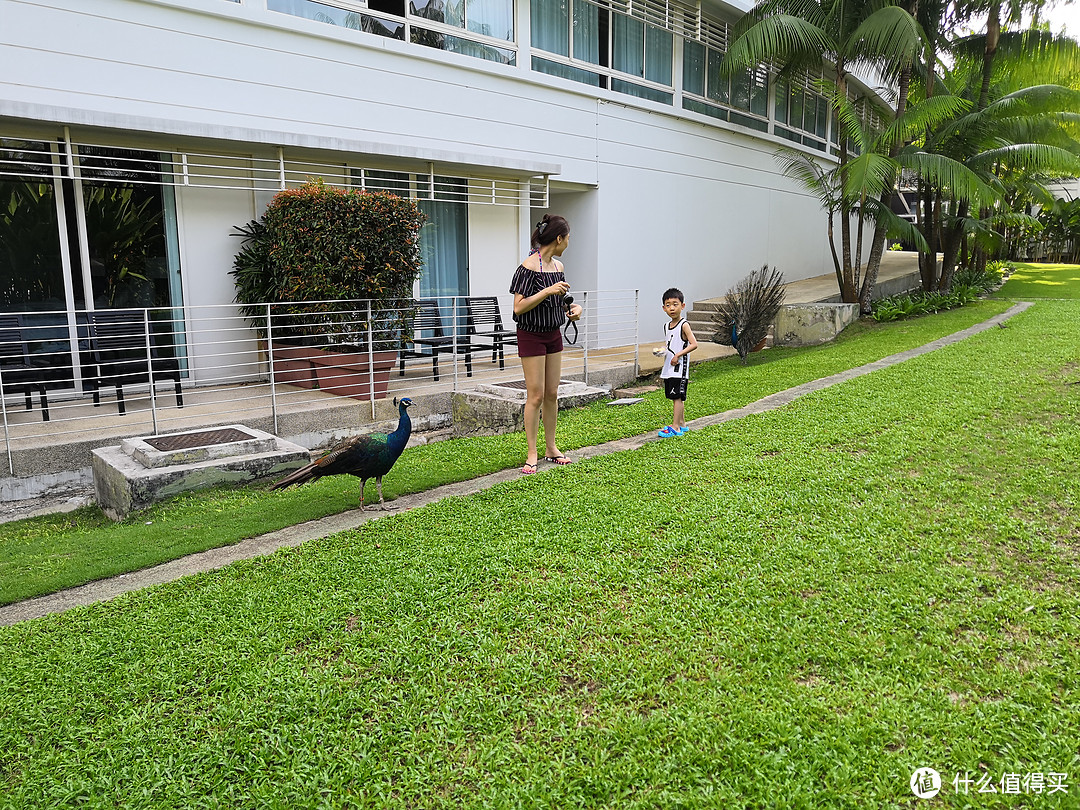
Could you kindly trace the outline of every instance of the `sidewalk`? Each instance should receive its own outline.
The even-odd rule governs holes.
[[[883,255],[873,295],[874,300],[909,291],[921,286],[917,252],[887,251]],[[685,315],[699,342],[699,349],[690,356],[692,364],[735,354],[733,347],[712,342],[712,314],[725,299],[725,296],[695,301]],[[835,272],[787,283],[785,287],[784,304],[835,303],[841,301]],[[639,366],[642,374],[660,371],[660,360],[651,355],[651,346],[642,345]]]
[[[192,555],[170,562],[0,608],[0,627],[106,600],[136,590],[222,567],[236,561],[268,555],[282,548],[297,546],[309,540],[356,528],[388,513],[351,511],[290,527],[229,546]],[[805,394],[820,390],[956,343],[1000,324],[1029,307],[1029,303],[1018,303],[1004,313],[977,325],[924,345],[856,368],[772,394],[743,407],[693,420],[688,423],[695,430],[778,408]],[[393,502],[397,512],[405,512],[448,497],[461,496],[483,491],[499,483],[521,477],[519,470],[514,468],[419,493],[399,497]],[[580,460],[638,448],[658,439],[654,431],[572,451],[571,455]],[[548,473],[556,465],[548,464],[539,468],[542,473]]]

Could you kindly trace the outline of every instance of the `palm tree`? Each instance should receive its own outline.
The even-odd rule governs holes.
[[[911,61],[920,46],[920,29],[912,15],[905,8],[862,0],[762,0],[749,11],[736,26],[734,39],[725,58],[724,70],[731,73],[771,61],[779,63],[781,76],[793,74],[804,69],[820,70],[824,58],[834,69],[832,98],[847,99],[849,75],[852,69],[874,68],[886,76],[894,76]],[[851,223],[855,202],[845,191],[837,196],[835,210],[830,210],[830,220],[838,215],[841,233],[838,281],[842,300],[849,303],[857,300],[857,263],[853,260]],[[847,174],[850,156],[846,137],[839,137],[838,189],[847,189],[849,185]]]
[[[1080,174],[1080,146],[1062,131],[1062,121],[1067,121],[1080,106],[1080,93],[1054,84],[1020,89],[990,102],[982,110],[976,109],[939,128],[933,135],[928,148],[962,163],[981,178],[984,183],[997,189],[999,201],[1005,200],[1011,183],[1019,181],[1030,183],[1033,178]],[[981,220],[1013,212],[985,201],[977,216],[971,216],[969,201],[957,198],[946,189],[939,192],[946,203],[941,214],[941,248],[943,256],[940,276],[931,280],[938,289],[950,289],[965,236],[982,231]],[[1016,222],[1014,217],[999,222]]]
[[[828,88],[822,88],[838,113],[838,123],[843,134],[855,148],[846,165],[826,169],[813,157],[792,148],[782,148],[775,154],[784,174],[795,180],[816,197],[827,212],[829,241],[838,282],[843,285],[841,265],[834,246],[834,218],[845,209],[854,215],[857,226],[856,256],[861,253],[864,226],[868,222],[874,225],[874,237],[883,241],[890,234],[914,243],[920,249],[928,249],[920,230],[894,214],[889,205],[896,178],[903,172],[914,173],[929,179],[964,199],[992,199],[995,193],[967,167],[945,156],[928,153],[916,146],[906,145],[919,133],[970,109],[970,104],[954,97],[942,96],[914,105],[882,132],[876,133],[863,126],[851,101],[833,97]],[[873,279],[865,279],[862,289],[868,305]]]
[[[973,0],[942,6],[939,0],[924,0],[920,7],[921,19],[929,36],[928,53],[920,78],[925,97],[947,92],[972,102],[972,111],[940,131],[926,133],[925,150],[944,153],[980,172],[985,183],[996,186],[1002,203],[1024,196],[1009,188],[1014,181],[1029,185],[1044,171],[1071,172],[1073,145],[1061,135],[1076,100],[1060,87],[1038,91],[1032,89],[1062,75],[1076,76],[1080,67],[1080,53],[1074,40],[1053,36],[1044,30],[1010,31],[1006,28],[1020,19],[1021,8],[1038,10],[1043,4],[1041,0],[1003,4],[998,0]],[[970,215],[971,204],[925,182],[920,185],[919,221],[930,250],[920,256],[924,287],[947,289],[970,236],[985,239],[993,234],[979,221],[991,219],[1016,226],[1023,212],[984,204],[977,216]],[[984,13],[987,17],[984,30],[947,43],[944,33]],[[952,59],[951,68],[938,64],[936,56],[946,50]],[[937,274],[937,249],[943,253],[941,273]],[[998,109],[993,109],[997,100],[1009,100]],[[976,255],[986,256],[977,246]],[[1008,152],[994,151],[1008,146]]]

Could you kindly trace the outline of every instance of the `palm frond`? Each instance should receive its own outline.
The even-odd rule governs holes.
[[[884,205],[877,198],[868,198],[862,206],[862,211],[880,227],[885,228],[888,239],[900,239],[913,245],[915,249],[921,252],[928,252],[929,248],[922,233],[915,224],[898,216],[888,205]]]
[[[968,200],[974,205],[980,206],[989,205],[996,201],[999,195],[970,168],[962,163],[947,156],[918,150],[902,150],[897,158],[898,163],[904,168],[914,172],[931,184],[942,190],[946,197],[957,200]]]
[[[836,188],[836,179],[833,173],[824,169],[812,158],[805,153],[788,147],[781,147],[774,152],[774,157],[784,175],[795,181],[817,198],[822,207],[832,213],[840,209],[840,196]]]
[[[994,149],[987,150],[971,158],[967,163],[973,168],[989,169],[999,163],[1011,168],[1042,172],[1059,172],[1072,175],[1080,175],[1080,157],[1060,148],[1042,144],[1022,143],[1009,145]]]
[[[787,14],[779,14],[760,21],[748,29],[731,44],[720,67],[723,75],[730,75],[741,68],[752,67],[772,59],[784,62],[795,60],[808,60],[815,54],[820,65],[821,54],[832,54],[834,46],[827,33],[819,27],[803,19]]]
[[[885,155],[872,151],[868,151],[848,160],[844,192],[850,201],[863,197],[880,197],[883,191],[891,188],[898,173],[898,164]]]
[[[917,21],[901,6],[889,5],[878,9],[864,19],[847,40],[854,44],[847,56],[851,59],[867,60],[881,64],[897,66],[912,60],[919,49],[924,38],[922,30]]]

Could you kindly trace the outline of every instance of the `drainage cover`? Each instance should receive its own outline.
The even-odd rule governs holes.
[[[527,390],[527,385],[525,380],[521,380],[515,381],[493,383],[489,384],[494,387],[506,388],[523,390]]]
[[[143,441],[159,451],[170,451],[230,443],[253,439],[252,435],[233,428],[222,429],[187,433],[145,438]]]

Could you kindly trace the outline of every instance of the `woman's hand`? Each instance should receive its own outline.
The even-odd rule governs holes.
[[[545,291],[548,296],[555,295],[563,295],[570,291],[570,285],[564,281],[559,281],[545,289]]]
[[[583,311],[581,306],[577,304],[572,304],[568,313],[568,319],[571,321],[575,321],[579,320],[581,316]]]

